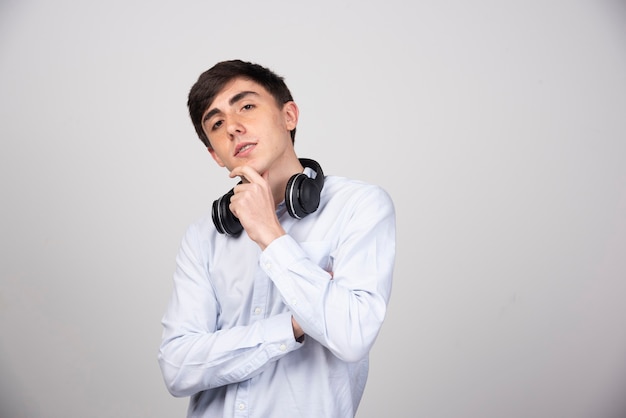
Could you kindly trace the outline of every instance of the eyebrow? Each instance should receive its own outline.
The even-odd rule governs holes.
[[[251,91],[243,91],[238,93],[231,97],[228,103],[230,106],[250,95],[260,96],[257,92]],[[213,108],[204,116],[202,120],[202,124],[203,124],[216,114],[220,113],[222,111],[217,108]]]

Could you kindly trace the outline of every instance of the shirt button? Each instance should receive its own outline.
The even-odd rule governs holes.
[[[266,263],[265,265],[267,269],[271,269],[272,266],[271,263],[267,262],[269,263]]]
[[[241,403],[238,405],[239,410],[244,410],[245,408],[245,404]]]
[[[281,344],[279,348],[280,348],[280,350],[284,352],[287,348],[285,344]]]
[[[257,315],[261,313],[261,308],[257,307],[254,310],[254,314]]]

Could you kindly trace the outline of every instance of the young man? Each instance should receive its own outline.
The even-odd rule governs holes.
[[[299,110],[282,78],[260,65],[236,60],[221,62],[202,74],[189,93],[188,107],[194,127],[215,162],[241,181],[231,192],[215,202],[211,213],[190,226],[183,239],[177,258],[173,294],[162,322],[164,329],[158,360],[168,389],[174,396],[190,396],[188,417],[323,417],[342,418],[354,416],[364,391],[368,370],[368,356],[383,322],[390,296],[395,252],[395,212],[390,196],[379,187],[336,176],[325,177],[320,166],[313,160],[299,159],[293,148]]]

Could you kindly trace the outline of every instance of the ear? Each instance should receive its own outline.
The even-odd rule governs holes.
[[[283,105],[283,114],[287,129],[290,131],[296,128],[298,120],[299,114],[299,109],[295,102],[289,101]]]
[[[211,148],[207,148],[208,151],[217,164],[221,167],[225,167],[225,166],[220,157],[216,154],[215,150]]]

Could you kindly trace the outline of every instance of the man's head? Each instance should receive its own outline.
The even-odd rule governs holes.
[[[218,63],[208,70],[201,74],[197,81],[190,90],[188,98],[188,106],[191,119],[198,136],[208,149],[212,148],[210,141],[203,129],[202,119],[203,115],[223,88],[232,80],[239,78],[247,79],[255,82],[264,87],[274,98],[278,107],[282,108],[284,104],[293,100],[292,96],[283,79],[272,71],[257,64],[236,60],[231,60]],[[296,127],[291,132],[292,143],[295,139]]]

